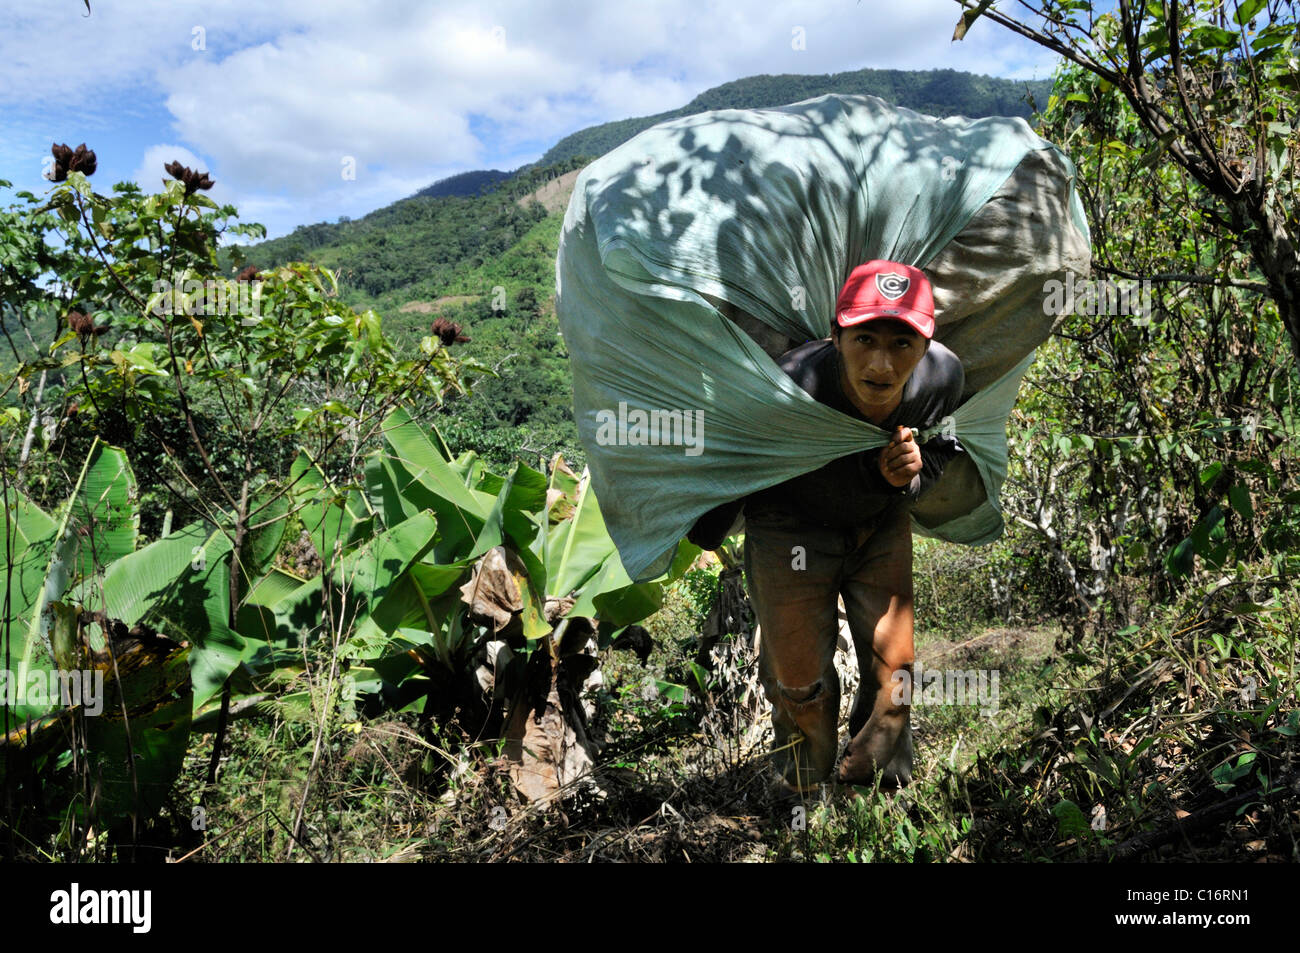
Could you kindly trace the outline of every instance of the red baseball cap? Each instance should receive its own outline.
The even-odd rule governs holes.
[[[922,271],[912,266],[885,260],[874,260],[855,267],[839,293],[836,306],[836,322],[841,327],[848,327],[876,319],[894,319],[906,323],[927,339],[932,338],[935,327],[934,308],[931,285]]]

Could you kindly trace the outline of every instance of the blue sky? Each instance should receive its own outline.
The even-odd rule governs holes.
[[[1013,78],[1048,78],[1055,60],[1049,53],[987,21],[977,23],[963,43],[949,42],[961,10],[953,0],[727,0],[650,0],[638,3],[465,0],[207,0],[90,0],[90,17],[81,0],[10,1],[0,42],[0,177],[40,195],[50,186],[41,178],[51,143],[86,144],[98,154],[97,190],[126,179],[156,191],[170,159],[211,172],[214,201],[235,203],[243,221],[263,222],[272,238],[303,224],[363,215],[449,175],[481,167],[509,170],[536,159],[563,135],[596,123],[674,109],[711,86],[758,73],[828,73],[866,68],[951,68]],[[342,175],[349,158],[356,164],[355,180]],[[802,30],[803,50],[792,40]]]

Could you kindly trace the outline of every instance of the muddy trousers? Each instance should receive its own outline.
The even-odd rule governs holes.
[[[842,596],[862,678],[849,721],[850,739],[836,777],[843,783],[870,784],[877,773],[886,787],[911,781],[912,757],[909,707],[895,700],[893,674],[914,662],[911,509],[902,501],[884,512],[873,525],[846,530],[799,523],[782,514],[747,512],[744,560],[749,593],[761,629],[760,676],[771,707],[774,728],[773,759],[778,772],[792,787],[807,789],[829,778],[837,756],[840,680],[833,663],[838,639],[837,596]]]

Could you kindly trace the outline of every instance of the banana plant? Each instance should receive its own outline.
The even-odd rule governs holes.
[[[699,551],[684,545],[665,579],[637,585],[628,577],[605,527],[588,475],[576,476],[557,454],[547,476],[519,462],[504,476],[490,472],[472,452],[453,459],[435,430],[427,432],[399,410],[384,421],[385,450],[373,456],[367,465],[367,497],[377,526],[431,512],[437,520],[436,540],[358,626],[346,648],[359,690],[379,693],[398,706],[408,702],[432,718],[458,710],[462,724],[473,723],[480,737],[501,737],[516,789],[532,800],[546,799],[593,767],[595,748],[580,700],[582,686],[597,664],[586,651],[593,633],[602,645],[660,608],[664,583],[684,573]],[[352,532],[358,522],[340,501],[331,512],[335,539]]]
[[[46,698],[47,692],[34,693],[29,690],[59,671],[51,638],[53,616],[50,606],[76,587],[83,587],[102,576],[102,569],[134,550],[138,530],[137,487],[124,452],[95,440],[68,498],[52,515],[44,512],[16,489],[10,489],[3,501],[6,537],[0,563],[6,587],[3,606],[3,670],[7,689],[0,697],[0,715],[6,736],[29,721],[38,721],[63,706]]]
[[[247,639],[285,642],[301,637],[323,617],[327,588],[348,608],[350,636],[341,649],[357,691],[381,697],[387,704],[424,711],[438,707],[456,679],[472,680],[487,643],[496,643],[495,669],[514,672],[493,687],[499,702],[539,650],[555,660],[570,619],[594,620],[602,645],[661,607],[663,583],[686,570],[696,553],[686,545],[666,579],[637,585],[627,576],[609,537],[587,477],[574,475],[557,456],[548,475],[518,463],[505,476],[489,471],[472,451],[454,458],[436,430],[422,427],[400,408],[384,419],[382,448],[365,459],[365,487],[338,488],[306,454],[300,455],[291,472],[299,515],[326,567],[319,578],[294,586],[280,578],[255,583],[247,612],[240,612],[239,629]]]
[[[149,609],[184,605],[158,595],[174,578],[151,563],[158,544],[138,550],[138,488],[124,452],[95,440],[67,500],[51,516],[14,489],[4,499],[6,538],[0,561],[6,587],[3,608],[4,691],[0,695],[4,730],[0,777],[5,785],[28,786],[43,765],[70,758],[84,768],[81,790],[63,790],[75,816],[85,823],[91,816],[107,826],[155,812],[180,769],[189,735],[190,700],[189,644],[167,637],[178,630],[164,614],[159,628],[139,624]],[[59,790],[59,780],[52,778],[47,796]],[[60,811],[69,805],[47,797]]]
[[[303,643],[320,637],[323,620],[332,620],[352,682],[379,703],[431,713],[477,693],[481,710],[522,718],[526,674],[541,665],[549,669],[552,689],[565,657],[581,652],[588,641],[564,636],[595,632],[603,644],[659,608],[664,581],[635,585],[623,570],[586,475],[576,476],[557,456],[548,475],[519,463],[505,476],[489,471],[473,452],[454,457],[435,430],[426,430],[399,408],[383,421],[383,446],[366,458],[364,486],[337,488],[304,452],[293,465],[288,496],[267,486],[266,528],[246,541],[242,561],[250,583],[233,619],[228,599],[233,543],[221,528],[197,522],[137,549],[136,486],[124,453],[95,442],[68,501],[50,516],[15,491],[4,501],[8,541],[2,557],[6,581],[5,650],[22,678],[58,671],[60,659],[110,657],[120,648],[140,686],[123,682],[108,693],[126,717],[96,723],[89,735],[105,754],[101,761],[102,802],[117,814],[160,804],[160,793],[179,770],[193,715],[209,710],[226,684],[249,686],[281,669],[300,665]],[[321,575],[307,581],[274,566],[290,508],[296,510],[325,565]],[[6,703],[7,733],[21,744],[29,723],[60,718],[57,704]],[[696,553],[685,546],[668,578],[684,571]],[[488,644],[494,645],[489,685],[480,679]],[[158,639],[167,640],[167,652],[144,652]]]

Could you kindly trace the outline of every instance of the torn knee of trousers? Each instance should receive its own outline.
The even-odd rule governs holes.
[[[778,683],[779,688],[785,699],[794,705],[799,706],[806,705],[819,699],[824,693],[825,685],[822,679],[810,685],[801,687],[791,687]]]

